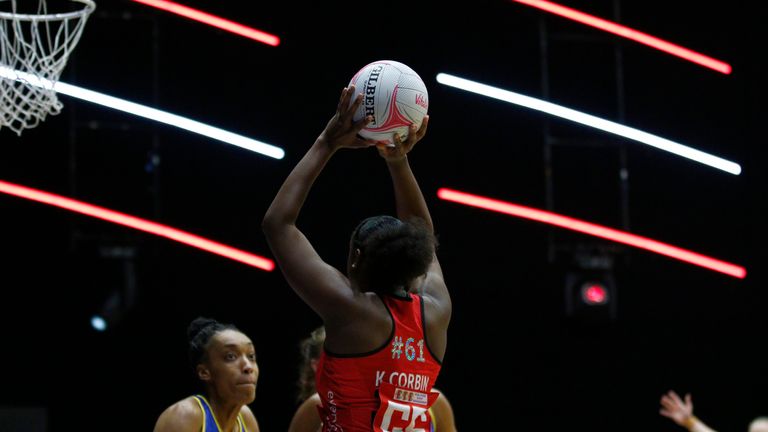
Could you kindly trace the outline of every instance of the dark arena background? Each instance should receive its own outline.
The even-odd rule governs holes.
[[[100,0],[61,76],[61,81],[177,114],[283,148],[286,156],[278,160],[187,131],[62,94],[63,111],[19,135],[0,128],[0,180],[61,195],[171,226],[271,259],[259,222],[280,185],[332,116],[341,90],[362,65],[385,58],[403,62],[419,73],[429,89],[430,131],[409,157],[431,210],[440,242],[439,255],[454,304],[448,349],[437,386],[450,398],[461,431],[511,430],[684,431],[659,413],[659,397],[668,390],[693,394],[696,415],[718,431],[746,431],[751,418],[768,415],[766,240],[766,30],[759,2],[565,1],[564,5],[635,29],[731,64],[732,73],[724,74],[644,45],[514,1],[432,2],[265,2],[186,0],[182,4],[279,36],[280,44],[274,47],[129,0]],[[294,409],[300,340],[321,322],[287,285],[279,270],[268,272],[161,237],[0,192],[0,347],[0,431],[150,430],[164,408],[198,389],[186,359],[186,325],[198,315],[235,323],[254,340],[261,372],[253,409],[264,432],[286,430]],[[362,217],[395,211],[387,168],[374,150],[340,151],[317,180],[298,223],[327,262],[344,270],[350,232]],[[739,278],[642,249],[534,221],[438,199],[439,188],[449,188],[564,215],[629,232],[741,266],[747,277]],[[446,73],[548,101],[642,130],[741,164],[739,176],[607,132],[438,83],[437,74]],[[589,306],[580,295],[587,281],[607,292],[607,304]],[[101,313],[107,322],[105,331],[94,330],[90,319]]]

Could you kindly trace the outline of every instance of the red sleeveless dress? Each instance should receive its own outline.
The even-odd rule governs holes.
[[[396,430],[419,432],[431,430],[427,411],[439,394],[431,391],[442,365],[428,348],[425,330],[423,299],[413,293],[407,298],[383,295],[382,299],[393,320],[393,331],[387,343],[374,351],[357,355],[338,355],[325,351],[321,354],[316,373],[316,386],[322,402],[319,408],[324,432],[386,432]]]

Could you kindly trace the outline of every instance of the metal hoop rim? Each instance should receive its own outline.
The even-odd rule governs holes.
[[[4,19],[22,21],[29,21],[33,22],[40,21],[59,21],[73,18],[77,18],[88,15],[95,10],[96,6],[95,2],[92,0],[70,0],[74,2],[82,3],[86,6],[82,10],[73,12],[54,14],[46,14],[42,15],[32,14],[15,14],[8,12],[0,12],[0,19]]]

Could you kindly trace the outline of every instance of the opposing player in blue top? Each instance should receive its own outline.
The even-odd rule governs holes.
[[[232,325],[220,323],[214,319],[196,318],[189,326],[188,331],[190,363],[205,389],[204,394],[190,396],[170,406],[159,417],[154,428],[154,432],[259,432],[259,427],[255,417],[247,404],[254,401],[259,370],[253,343],[247,336]]]

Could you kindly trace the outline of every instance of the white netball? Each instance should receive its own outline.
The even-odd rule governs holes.
[[[397,132],[404,141],[407,137],[410,124],[420,127],[428,108],[428,94],[425,84],[416,72],[405,64],[390,60],[382,60],[368,64],[355,74],[349,84],[355,84],[356,93],[363,93],[363,102],[352,118],[356,121],[370,115],[374,120],[364,129],[359,134],[365,138],[392,145],[393,134]]]

